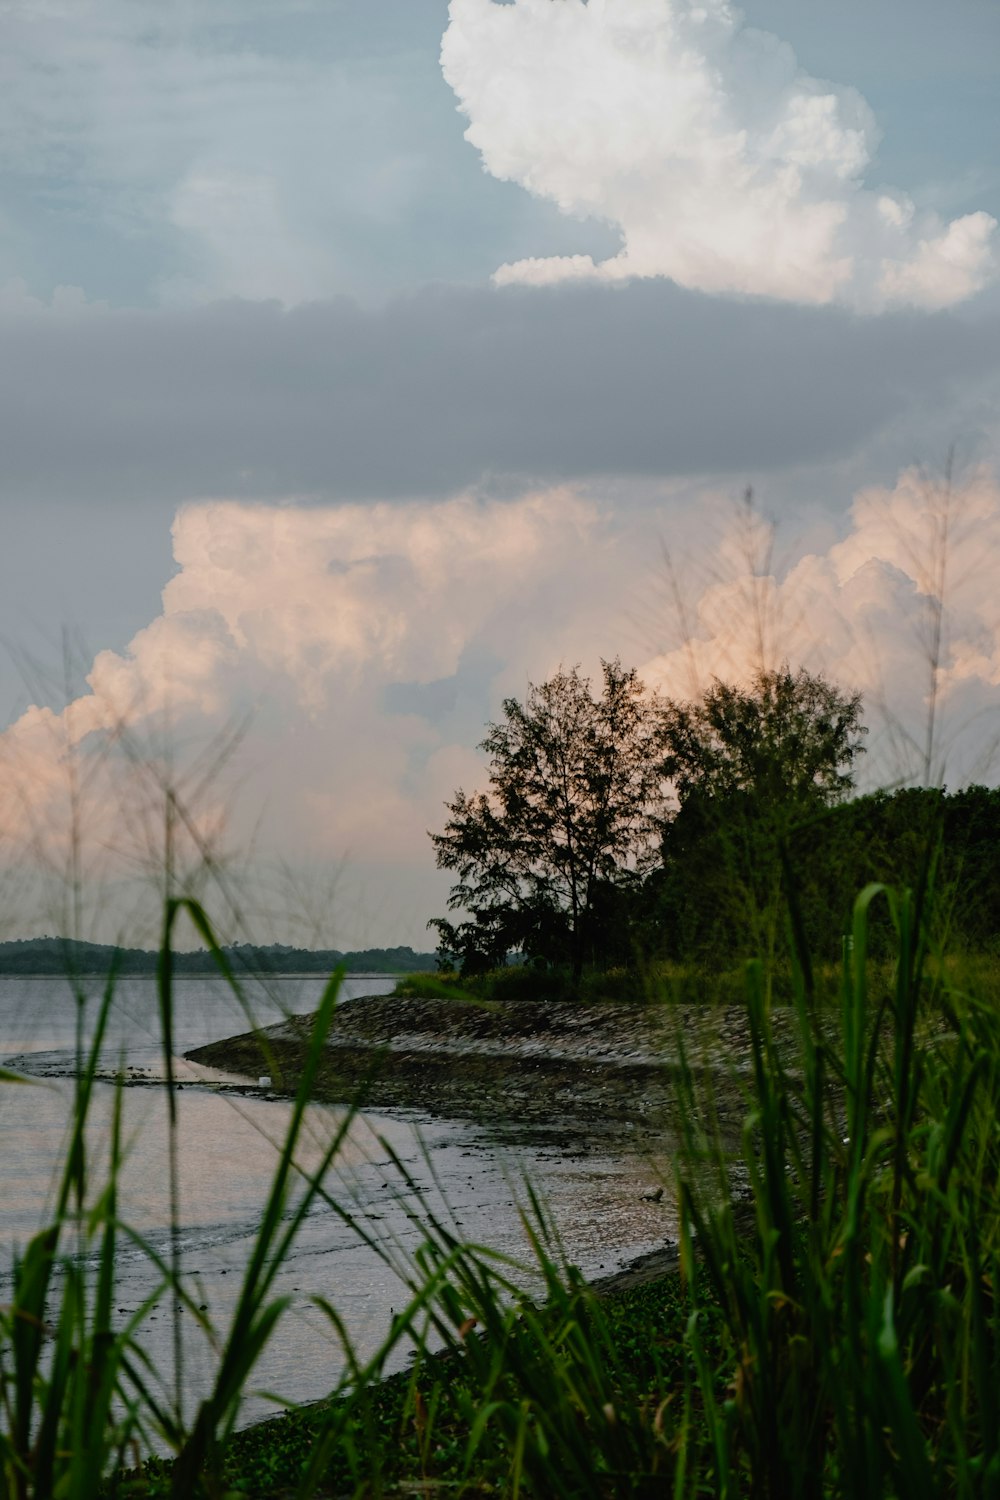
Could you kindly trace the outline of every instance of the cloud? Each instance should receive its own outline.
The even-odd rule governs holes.
[[[325,296],[337,283],[336,267],[329,253],[305,237],[291,234],[278,180],[271,174],[233,169],[225,163],[198,162],[168,194],[168,215],[171,225],[189,235],[198,246],[197,275],[172,275],[161,282],[161,293],[166,301],[208,300],[221,294],[254,300],[276,298],[288,306]]]
[[[160,217],[162,187],[183,177],[203,155],[237,148],[241,137],[251,148],[268,142],[280,152],[286,143],[274,126],[283,112],[294,112],[297,123],[306,97],[313,98],[316,80],[312,69],[297,58],[268,57],[245,36],[240,46],[225,45],[238,19],[233,8],[211,2],[184,15],[169,16],[147,0],[81,0],[76,4],[7,6],[4,87],[0,96],[0,122],[3,126],[0,162],[17,173],[47,179],[54,208],[70,203],[116,220],[124,230],[146,228]]]
[[[674,598],[638,627],[635,613],[658,580],[657,526],[649,517],[585,499],[565,486],[502,502],[461,497],[399,505],[261,506],[230,500],[185,506],[174,520],[175,575],[164,588],[162,611],[120,652],[99,652],[83,693],[61,712],[33,706],[0,737],[0,819],[8,867],[67,871],[73,822],[88,890],[118,892],[93,898],[105,934],[144,901],[146,931],[152,933],[163,881],[163,813],[167,787],[176,788],[192,822],[177,833],[178,871],[197,872],[206,846],[223,867],[238,850],[312,872],[346,863],[336,942],[424,941],[423,923],[442,909],[448,883],[434,870],[426,830],[440,826],[445,798],[482,785],[486,769],[476,746],[504,701],[575,661],[593,676],[603,655],[635,662],[637,639],[647,642],[642,677],[676,696],[698,691],[714,676],[747,678],[759,664],[803,663],[864,694],[871,735],[867,774],[876,783],[923,776],[935,602],[944,575],[945,621],[934,684],[936,723],[930,775],[954,783],[966,776],[995,779],[995,728],[1000,700],[1000,610],[990,564],[1000,548],[1000,483],[984,470],[950,493],[908,470],[893,485],[860,491],[842,535],[779,566],[770,553],[767,527],[704,496],[695,509],[704,561],[715,525],[713,574],[686,560],[677,573],[688,592],[684,608]],[[379,923],[345,930],[343,911],[363,876]],[[672,623],[681,635],[652,655],[648,643]]]
[[[1000,321],[995,312],[965,321],[954,313],[857,318],[842,310],[712,299],[661,281],[618,286],[563,286],[546,290],[431,288],[368,310],[344,298],[293,309],[236,301],[168,311],[43,310],[15,302],[0,323],[0,443],[4,457],[3,495],[20,510],[29,502],[74,497],[81,503],[177,504],[195,495],[352,497],[440,494],[498,476],[527,476],[529,483],[592,475],[736,474],[741,480],[778,467],[843,457],[895,424],[903,457],[938,457],[954,439],[974,438],[980,429],[953,415],[968,391],[988,394],[1000,369]]]
[[[372,259],[392,259],[399,224],[424,179],[418,98],[391,48],[412,45],[412,26],[394,15],[387,19],[383,66],[375,66],[353,34],[365,35],[371,25],[317,0],[296,0],[275,17],[273,5],[208,0],[196,6],[165,7],[150,0],[75,0],[75,4],[4,4],[4,47],[0,62],[0,171],[9,174],[10,226],[0,220],[0,275],[21,273],[43,292],[52,279],[74,280],[118,303],[157,301],[175,305],[222,296],[277,298],[289,306],[333,294],[345,284],[370,285]]]
[[[423,911],[418,923],[398,914],[395,928],[419,943],[427,917],[439,908],[426,829],[440,822],[442,801],[479,763],[472,749],[502,694],[524,692],[527,669],[543,675],[582,653],[595,660],[624,564],[608,517],[566,489],[556,489],[504,503],[461,497],[426,504],[261,507],[230,500],[186,506],[175,517],[174,548],[178,571],[163,590],[163,612],[135,635],[126,652],[100,651],[87,675],[87,690],[60,712],[33,705],[0,738],[0,817],[7,857],[60,871],[69,859],[68,830],[77,823],[90,886],[145,876],[153,909],[162,886],[162,823],[167,787],[176,787],[198,837],[178,831],[177,866],[198,869],[200,840],[219,859],[258,840],[271,857],[297,865],[356,861],[390,884],[409,871],[408,902]],[[247,729],[224,756],[220,749],[239,725]],[[109,903],[106,921],[121,917],[121,901]]]
[[[714,678],[748,680],[760,666],[773,668],[788,660],[823,672],[851,691],[862,691],[873,736],[866,773],[871,785],[914,780],[958,784],[970,778],[995,782],[1000,765],[1000,609],[995,586],[995,559],[1000,553],[1000,487],[994,470],[979,469],[958,486],[910,468],[891,486],[866,486],[853,499],[845,535],[821,552],[808,552],[784,568],[774,561],[772,529],[750,512],[731,522],[721,541],[717,576],[692,584],[678,616],[686,622],[686,637],[644,664],[645,678],[673,695],[689,696]]]
[[[518,0],[451,0],[441,54],[442,70],[469,122],[466,136],[491,174],[556,203],[564,214],[615,224],[623,236],[620,254],[596,263],[588,256],[529,258],[499,268],[495,280],[545,285],[562,279],[664,277],[706,292],[746,293],[809,304],[841,303],[868,311],[901,305],[940,309],[969,297],[996,277],[995,219],[981,211],[945,223],[935,212],[920,212],[904,192],[864,188],[876,141],[875,120],[857,91],[810,77],[778,37],[746,26],[740,12],[724,0]]]

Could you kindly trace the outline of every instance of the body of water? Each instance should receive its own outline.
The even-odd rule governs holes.
[[[343,1367],[343,1355],[327,1321],[310,1300],[318,1294],[336,1305],[361,1356],[376,1349],[406,1293],[399,1277],[343,1219],[345,1209],[383,1242],[392,1262],[401,1266],[421,1243],[420,1217],[429,1208],[448,1219],[463,1238],[516,1258],[529,1259],[520,1209],[526,1177],[539,1188],[568,1254],[588,1275],[606,1274],[673,1237],[675,1223],[669,1205],[644,1202],[640,1196],[655,1180],[655,1166],[624,1144],[603,1140],[567,1151],[556,1128],[550,1145],[506,1135],[502,1142],[473,1124],[400,1111],[358,1116],[328,1178],[329,1202],[316,1204],[274,1287],[293,1300],[257,1371],[257,1384],[294,1402],[326,1394]],[[237,1078],[184,1062],[183,1051],[249,1029],[247,1016],[222,981],[198,977],[176,981],[175,1051],[181,1254],[188,1287],[222,1335],[228,1325],[289,1120],[291,1105]],[[30,1085],[0,1083],[0,1302],[9,1299],[11,1258],[50,1211],[65,1152],[78,1045],[91,1035],[100,982],[81,1011],[66,980],[0,978],[0,1063],[34,1078]],[[108,1075],[124,1076],[123,1115],[126,1156],[122,1177],[121,1214],[166,1259],[172,1247],[169,1195],[167,1104],[154,979],[124,979],[117,987],[104,1054]],[[246,997],[258,1025],[316,1008],[323,980],[310,976],[251,983]],[[144,1250],[124,1244],[118,1259],[116,1307],[123,1322],[156,1292],[160,1277]],[[190,1413],[211,1378],[216,1352],[190,1315],[184,1313],[183,1382]],[[148,1315],[143,1345],[169,1382],[173,1358],[173,1303],[164,1294]],[[106,1174],[114,1083],[97,1085],[89,1142],[95,1192]],[[305,1169],[316,1162],[345,1115],[336,1108],[316,1105],[309,1109],[299,1160]],[[348,978],[341,1001],[392,989],[392,979]],[[250,1395],[243,1414],[248,1421],[272,1409],[264,1397]],[[404,1164],[410,1183],[403,1180],[392,1156]]]

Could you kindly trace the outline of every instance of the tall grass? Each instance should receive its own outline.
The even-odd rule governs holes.
[[[777,1052],[758,967],[750,966],[747,996],[753,1046],[753,1077],[742,1152],[750,1183],[751,1224],[740,1224],[728,1195],[708,1202],[702,1181],[684,1172],[680,1178],[686,1264],[699,1257],[722,1310],[734,1386],[721,1409],[708,1409],[722,1495],[981,1496],[1000,1494],[997,1442],[1000,1343],[995,1299],[1000,1231],[996,1192],[1000,1145],[997,1116],[1000,1053],[997,1012],[957,985],[929,975],[918,898],[873,884],[859,896],[842,977],[839,1017],[832,1033],[814,1004],[804,955],[797,974],[799,1066],[793,1074]],[[895,984],[877,1000],[868,989],[867,925],[874,902],[888,902],[897,941]],[[696,1347],[700,1309],[695,1298],[692,1337]]]
[[[76,1079],[65,1159],[49,1222],[33,1236],[14,1264],[12,1303],[0,1310],[0,1495],[16,1500],[58,1494],[74,1498],[94,1495],[110,1463],[121,1464],[148,1442],[152,1426],[171,1435],[176,1430],[141,1344],[141,1328],[159,1293],[154,1293],[121,1328],[113,1327],[116,1254],[123,1238],[141,1246],[167,1283],[170,1274],[151,1247],[118,1218],[118,1187],[121,1162],[121,1090],[115,1096],[107,1167],[94,1188],[98,1169],[88,1154],[88,1121],[115,984],[112,971],[101,999],[93,1040]],[[5,1072],[4,1086],[33,1087],[31,1081]],[[91,1252],[97,1252],[97,1277],[86,1273]]]
[[[464,1239],[446,1214],[434,1213],[399,1160],[395,1169],[421,1233],[411,1257],[384,1241],[332,1191],[328,1174],[350,1124],[350,1111],[315,1167],[298,1168],[304,1116],[337,1000],[337,978],[328,985],[316,1016],[281,1152],[228,1329],[216,1330],[187,1288],[179,1248],[164,1261],[120,1216],[121,1094],[117,1095],[106,1161],[89,1159],[87,1125],[115,981],[111,975],[75,1091],[72,1127],[52,1216],[19,1256],[11,1304],[0,1311],[0,1498],[126,1494],[386,1494],[403,1481],[452,1493],[550,1496],[903,1497],[1000,1496],[1000,1212],[1000,1016],[927,947],[933,871],[916,893],[870,885],[857,899],[835,1007],[818,1000],[808,951],[793,942],[793,1044],[779,1027],[761,964],[749,963],[744,982],[752,1051],[741,1146],[735,1157],[713,1122],[713,1102],[695,1058],[681,1072],[676,1180],[682,1221],[681,1274],[615,1298],[600,1297],[566,1261],[539,1196],[529,1191],[524,1218],[530,1272]],[[329,1402],[248,1434],[237,1431],[241,1399],[287,1304],[275,1281],[311,1206],[323,1200],[401,1274],[410,1295],[373,1355],[363,1361],[352,1347],[334,1298],[315,1300],[344,1349],[345,1373]],[[142,1329],[158,1292],[121,1324],[115,1320],[116,1257],[123,1242],[143,1250],[170,1296],[218,1342],[213,1386],[192,1414],[185,1410],[182,1360],[173,1388],[145,1356]],[[240,988],[197,902],[168,902],[159,979],[167,1086],[171,1086],[172,947],[177,920],[190,918],[236,994]],[[892,982],[868,960],[869,920],[878,903],[888,910],[896,938]],[[415,1354],[409,1371],[381,1384],[388,1360],[406,1343]],[[136,1466],[155,1445],[173,1457]]]
[[[664,1494],[777,1497],[994,1496],[1000,1493],[1000,1315],[997,1310],[1000,1017],[926,951],[931,878],[916,894],[872,884],[857,899],[836,1010],[817,1004],[808,953],[797,949],[794,1048],[778,1043],[762,965],[748,965],[746,996],[753,1057],[741,1151],[735,1163],[714,1126],[702,1068],[687,1067],[682,1085],[685,1138],[679,1175],[686,1316],[665,1296],[641,1357],[621,1337],[621,1320],[573,1280],[550,1275],[547,1307],[499,1328],[482,1308],[493,1364],[480,1349],[474,1388],[496,1402],[496,1417],[478,1402],[479,1427],[502,1433],[510,1492],[526,1481],[536,1494]],[[872,989],[867,948],[870,916],[876,902],[887,905],[897,943],[892,983]],[[552,1271],[549,1248],[535,1240],[540,1262]],[[732,1191],[742,1174],[745,1194]]]

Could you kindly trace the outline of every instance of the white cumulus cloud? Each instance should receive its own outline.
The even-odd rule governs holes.
[[[842,302],[868,311],[901,304],[937,309],[969,297],[996,275],[995,219],[981,211],[945,223],[935,212],[919,212],[903,192],[868,191],[862,184],[877,141],[873,114],[857,90],[811,78],[780,39],[746,26],[739,11],[723,0],[451,0],[441,54],[443,72],[469,122],[466,136],[490,173],[555,202],[565,214],[600,219],[621,230],[622,250],[597,264],[587,255],[526,259],[499,267],[495,281],[545,284],[564,279],[663,276],[704,291],[746,293],[815,304]]]

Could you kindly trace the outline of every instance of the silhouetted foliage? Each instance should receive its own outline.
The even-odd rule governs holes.
[[[849,799],[865,735],[859,695],[844,694],[820,676],[787,668],[761,673],[745,688],[716,680],[701,698],[688,704],[642,695],[638,680],[615,663],[605,666],[605,694],[597,701],[575,671],[531,691],[525,706],[508,699],[503,724],[491,726],[483,747],[491,754],[490,793],[455,797],[446,831],[434,837],[439,866],[458,872],[449,903],[461,921],[437,920],[440,963],[474,974],[502,967],[513,953],[538,966],[565,967],[577,986],[581,967],[629,966],[639,954],[721,969],[752,955],[781,956],[789,933],[789,873],[803,935],[817,959],[837,959],[857,889],[872,880],[918,887],[934,872],[936,919],[949,946],[987,952],[1000,944],[1000,791],[977,786],[957,793],[910,788]],[[873,952],[889,952],[893,941],[887,914],[878,907],[870,918]]]
[[[646,937],[674,957],[722,960],[731,958],[735,948],[749,953],[772,953],[782,934],[783,851],[787,857],[793,844],[853,788],[855,764],[863,749],[860,695],[845,695],[819,675],[783,667],[774,671],[760,671],[747,687],[715,681],[700,699],[687,703],[669,701],[663,706],[663,770],[675,789],[679,805],[663,829],[663,867],[646,892]]]
[[[577,981],[585,962],[601,964],[620,951],[627,922],[623,893],[633,890],[655,856],[662,781],[658,763],[659,703],[647,696],[636,674],[616,661],[603,663],[603,690],[598,698],[576,668],[530,689],[524,705],[512,697],[503,703],[503,721],[491,725],[481,747],[490,757],[489,792],[468,795],[461,789],[447,806],[450,816],[443,833],[432,835],[438,866],[457,873],[448,908],[467,914],[457,925],[441,918],[434,921],[444,954],[458,959],[466,973],[502,965],[511,949],[546,963],[566,963]]]
[[[852,899],[852,887],[874,880],[918,888],[928,873],[933,877],[935,937],[947,950],[995,951],[1000,941],[1000,790],[974,786],[952,793],[937,789],[909,788],[864,796],[837,808],[793,847],[794,864],[800,873],[800,894],[807,934],[815,950],[835,957]],[[891,925],[885,912],[874,913],[871,938],[874,952],[889,952],[892,945]]]
[[[946,950],[988,953],[1000,949],[1000,790],[974,786],[957,792],[915,788],[871,794],[823,808],[787,831],[787,847],[806,938],[816,959],[837,960],[858,889],[871,881],[917,889],[929,873],[933,873],[935,935]],[[731,827],[727,830],[697,801],[666,831],[667,862],[649,877],[643,895],[642,934],[649,952],[721,968],[753,952],[755,932],[750,890]],[[890,953],[894,939],[888,912],[876,905],[871,916],[870,944],[874,955]],[[779,887],[775,912],[775,945],[780,949],[786,937],[788,912]],[[734,911],[741,917],[742,926],[731,925]]]
[[[664,701],[662,716],[665,751],[662,770],[675,787],[681,807],[699,792],[719,800],[742,795],[775,816],[787,819],[843,798],[854,786],[854,765],[863,748],[862,700],[860,694],[846,696],[822,677],[800,669],[794,674],[787,665],[775,671],[760,670],[747,688],[716,679],[700,699],[690,702]]]

